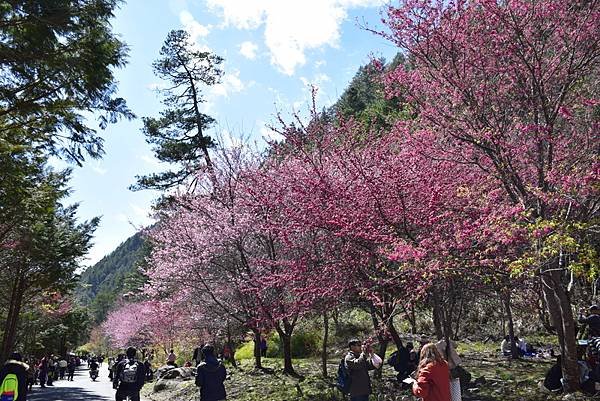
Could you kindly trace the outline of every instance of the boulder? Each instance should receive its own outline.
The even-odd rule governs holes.
[[[156,370],[156,377],[159,379],[163,378],[166,373],[167,372],[176,368],[173,366],[168,365],[164,365],[162,366]]]
[[[194,376],[192,368],[191,368],[181,367],[183,368],[179,368],[171,369],[163,373],[161,377],[165,379],[176,380],[188,380],[192,378]]]
[[[178,383],[177,381],[165,379],[164,378],[156,381],[154,385],[153,390],[154,392],[158,392],[166,390],[172,390],[176,388]]]

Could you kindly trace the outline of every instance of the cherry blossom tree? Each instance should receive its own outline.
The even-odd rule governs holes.
[[[600,63],[600,6],[597,2],[545,0],[541,1],[515,0],[500,2],[487,0],[471,1],[437,1],[407,0],[389,8],[385,22],[390,31],[381,33],[410,55],[411,66],[400,66],[387,76],[387,95],[404,97],[415,109],[415,118],[411,125],[411,134],[417,138],[431,136],[431,157],[445,157],[454,162],[476,166],[492,180],[498,180],[509,205],[522,209],[520,223],[530,232],[530,248],[512,263],[517,270],[532,268],[543,282],[544,295],[563,354],[563,371],[568,391],[578,389],[575,329],[568,285],[570,272],[594,268],[592,238],[598,215],[598,106],[597,79]],[[454,155],[447,151],[448,147],[462,149]]]

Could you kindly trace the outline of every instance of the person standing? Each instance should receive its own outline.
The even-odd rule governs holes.
[[[222,362],[217,359],[214,354],[214,347],[210,345],[205,345],[202,349],[202,362],[198,365],[195,383],[199,388],[200,392],[200,401],[221,401],[226,400],[226,393],[224,385],[224,382],[226,378],[226,370]]]
[[[66,371],[67,371],[68,363],[66,360],[67,359],[62,358],[58,363],[59,373],[59,379],[62,380],[64,379]]]
[[[448,364],[442,356],[435,344],[429,343],[424,346],[421,351],[420,359],[417,371],[417,377],[413,384],[412,390],[414,395],[421,398],[424,401],[451,401],[450,384],[449,377],[450,373]]]
[[[194,366],[198,366],[201,362],[202,361],[201,352],[203,346],[199,346],[201,347],[196,347],[194,350],[192,360],[193,358]]]
[[[381,365],[381,358],[375,363],[375,357],[371,348],[367,345],[363,345],[360,340],[354,339],[348,342],[349,350],[344,360],[351,382],[349,391],[350,397],[350,401],[368,401],[371,390],[371,385],[369,371],[376,369]]]
[[[22,362],[22,358],[20,354],[15,352],[11,355],[9,359],[0,370],[0,399],[4,399],[16,401],[25,401],[27,396],[27,373],[29,366]]]
[[[151,363],[149,358],[147,357],[146,357],[144,362],[145,374],[145,380],[148,381],[148,382],[153,380],[153,372]]]
[[[140,401],[140,391],[144,384],[145,380],[145,376],[144,365],[136,359],[137,350],[133,347],[129,347],[126,352],[126,359],[119,362],[116,366],[113,382],[113,387],[116,391],[115,398],[116,401],[123,401],[129,396],[131,401]]]
[[[52,354],[48,360],[48,367],[47,380],[46,385],[49,386],[53,386],[53,381],[56,380],[57,363],[56,362],[53,355]]]
[[[73,381],[74,379],[74,374],[76,366],[76,362],[75,358],[71,357],[68,363],[67,369],[68,371],[68,375],[67,380],[69,381]]]
[[[176,360],[176,356],[173,349],[171,349],[169,354],[168,355],[167,359],[166,364],[172,366],[177,367]]]
[[[46,384],[48,373],[48,364],[49,362],[47,356],[44,356],[41,360],[39,366],[39,375],[40,387],[44,388],[45,386],[46,388]]]
[[[267,355],[267,350],[268,346],[266,337],[263,335],[262,337],[261,335],[260,347],[261,357],[266,357]]]

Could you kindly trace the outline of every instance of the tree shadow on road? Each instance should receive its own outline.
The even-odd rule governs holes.
[[[53,387],[39,388],[35,387],[32,393],[28,393],[27,397],[27,401],[105,401],[113,400],[114,396],[104,396],[96,394],[86,389],[74,387]]]

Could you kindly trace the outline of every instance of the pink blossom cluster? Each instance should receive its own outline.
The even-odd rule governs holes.
[[[397,307],[426,293],[435,281],[457,271],[466,271],[483,280],[507,274],[510,262],[516,260],[551,232],[530,227],[538,220],[591,221],[600,213],[598,104],[597,83],[600,61],[600,7],[594,2],[537,1],[515,0],[439,1],[405,0],[390,8],[384,22],[390,30],[380,33],[408,53],[410,61],[382,75],[388,98],[399,98],[416,112],[411,120],[397,121],[389,131],[370,130],[352,119],[329,122],[314,111],[309,123],[282,124],[283,143],[273,143],[265,157],[242,146],[215,151],[210,179],[199,177],[202,184],[194,193],[181,194],[157,212],[160,222],[147,233],[154,246],[148,262],[146,295],[153,299],[170,300],[198,318],[198,328],[208,315],[231,319],[254,331],[272,327],[290,334],[298,318],[348,300],[367,300],[377,307],[383,322],[392,318]],[[147,322],[149,303],[127,306],[111,315],[109,326],[117,326],[125,313]],[[130,327],[113,336],[118,344],[131,337]]]

